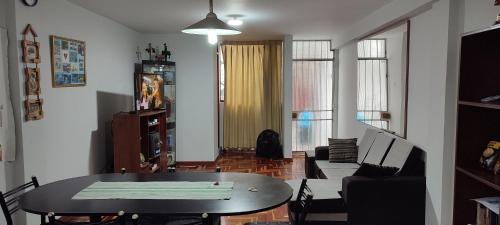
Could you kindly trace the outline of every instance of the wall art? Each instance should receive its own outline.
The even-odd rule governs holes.
[[[39,63],[41,62],[39,53],[40,45],[37,39],[37,34],[29,23],[23,31],[22,49],[23,51],[23,58],[25,78],[25,118],[27,121],[34,120],[39,120],[43,118],[43,111],[42,107],[43,101],[40,97],[41,92]],[[32,38],[30,41],[30,37]]]
[[[50,36],[51,50],[52,81],[53,87],[67,87],[86,86],[86,46],[84,41],[76,40],[52,35]]]

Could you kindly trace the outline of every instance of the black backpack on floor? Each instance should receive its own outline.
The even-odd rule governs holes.
[[[276,131],[269,129],[262,131],[259,135],[257,139],[256,148],[256,156],[258,157],[262,157],[274,159],[282,159],[283,157],[283,150],[280,141],[280,137],[279,135]]]

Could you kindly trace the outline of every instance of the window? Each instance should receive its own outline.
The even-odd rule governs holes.
[[[389,123],[387,119],[384,119],[384,115],[388,110],[388,102],[387,71],[388,61],[386,53],[386,39],[369,39],[358,42],[358,73],[357,114],[357,120],[382,129],[388,129]]]
[[[330,41],[317,40],[293,41],[293,79],[292,83],[293,87],[292,124],[292,151],[303,151],[312,150],[317,146],[327,145],[328,138],[332,138],[333,132],[333,86],[334,82],[333,75],[334,52],[331,50]]]

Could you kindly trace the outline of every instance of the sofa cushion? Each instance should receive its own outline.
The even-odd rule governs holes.
[[[391,177],[395,175],[399,170],[399,168],[393,167],[386,167],[378,165],[375,165],[367,163],[363,163],[360,167],[353,175],[354,176],[362,176],[372,178],[378,178]]]
[[[363,162],[364,163],[368,163],[377,165],[381,165],[383,159],[385,155],[394,140],[395,139],[383,133],[378,133],[376,136],[375,140],[370,149],[366,157]]]
[[[357,146],[357,138],[347,139],[336,139],[330,138],[328,139],[329,145],[329,161],[331,162],[350,163],[356,162],[358,154],[357,151],[358,151]]]
[[[327,160],[317,160],[315,161],[317,168],[322,169],[355,169],[359,168],[359,164],[355,163],[331,163]]]
[[[315,148],[315,158],[318,159],[323,160],[327,160],[329,157],[329,153],[328,146],[319,146]]]
[[[309,209],[309,213],[338,213],[345,212],[345,207],[344,202],[342,198],[338,193],[342,188],[342,179],[308,179],[307,184],[311,189],[311,190],[314,195],[312,204]],[[297,179],[295,180],[288,180],[286,181],[292,188],[294,190],[292,198],[290,200],[289,205],[294,205],[297,198],[297,191],[300,187],[301,179]]]
[[[366,156],[374,142],[377,134],[381,132],[379,131],[374,129],[368,128],[365,132],[363,137],[360,141],[358,149],[358,156],[357,163],[360,164],[363,162]]]
[[[315,150],[309,150],[305,151],[305,156],[308,157],[313,157],[314,159],[315,155]]]
[[[414,146],[405,140],[398,138],[397,138],[392,145],[384,160],[382,164],[384,166],[402,168],[409,156]]]
[[[342,179],[308,179],[307,184],[310,188],[312,193],[314,194],[314,200],[327,199],[337,199],[342,197],[338,193],[342,188]],[[297,198],[297,193],[301,183],[302,179],[295,179],[291,180],[284,181],[292,187],[293,191],[293,195],[290,201],[295,201]]]
[[[324,178],[328,179],[332,179],[343,180],[341,179],[348,176],[352,176],[355,173],[357,169],[322,169],[321,171],[323,179]]]

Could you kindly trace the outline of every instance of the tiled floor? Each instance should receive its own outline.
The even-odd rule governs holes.
[[[255,173],[265,175],[284,180],[302,178],[304,177],[304,153],[293,153],[293,160],[273,160],[254,157],[254,153],[227,152],[221,155],[215,163],[204,164],[188,163],[179,163],[177,167],[177,171],[215,171],[216,166],[219,166],[222,170],[222,172],[234,172]],[[271,210],[254,214],[239,216],[230,216],[222,218],[222,225],[242,225],[247,222],[256,221],[288,221],[286,205],[281,206],[281,207]]]

